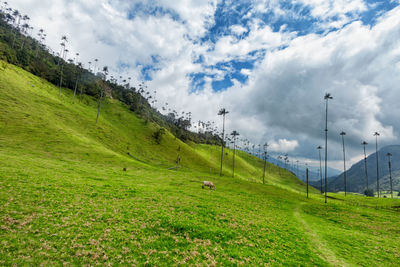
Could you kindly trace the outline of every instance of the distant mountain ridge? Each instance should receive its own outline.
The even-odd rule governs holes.
[[[379,176],[380,189],[385,191],[390,190],[390,183],[387,152],[393,154],[391,159],[392,165],[393,189],[395,191],[400,191],[400,145],[391,145],[381,148],[378,152]],[[347,191],[362,193],[366,188],[365,170],[364,163],[364,159],[363,159],[352,166],[347,172]],[[376,153],[373,153],[367,157],[367,165],[369,189],[377,190],[377,184]],[[328,182],[328,191],[344,191],[344,174],[342,173]]]
[[[298,171],[296,165],[294,168],[290,163],[287,167],[287,169],[297,176],[300,180],[305,181],[306,181],[306,170],[304,165],[301,166],[300,165]],[[313,182],[320,182],[319,166],[317,167],[313,167],[309,166],[309,179],[310,183]],[[332,168],[328,167],[328,179],[331,179],[335,177],[341,173],[339,170]],[[267,161],[281,167],[284,167],[284,162],[283,162],[271,157],[269,157]],[[321,170],[324,171],[324,169]],[[324,177],[324,172],[323,175]]]

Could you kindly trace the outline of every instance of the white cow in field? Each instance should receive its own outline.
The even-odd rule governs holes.
[[[204,190],[204,187],[208,187],[213,190],[215,190],[215,186],[212,182],[208,181],[203,181],[202,189],[203,188]]]

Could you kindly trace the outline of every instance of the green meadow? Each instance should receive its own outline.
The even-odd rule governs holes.
[[[60,98],[57,87],[15,66],[2,63],[0,73],[0,265],[140,265],[159,266],[184,265],[313,266],[400,266],[400,199],[369,198],[358,195],[329,194],[327,205],[317,190],[310,188],[310,199],[306,198],[306,186],[292,174],[271,164],[267,165],[264,185],[262,181],[263,161],[244,152],[236,151],[235,176],[232,179],[232,150],[225,149],[223,176],[219,175],[220,147],[208,145],[182,142],[167,131],[159,145],[152,136],[160,127],[138,117],[120,102],[107,98],[103,103],[99,121],[96,125],[97,100],[85,95],[72,103],[72,91],[64,89]],[[203,180],[212,181],[217,190],[201,189]],[[182,159],[178,168],[176,162],[178,156]]]

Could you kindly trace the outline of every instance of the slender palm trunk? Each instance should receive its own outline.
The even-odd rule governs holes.
[[[235,139],[234,137],[233,150],[233,163],[232,176],[234,179],[235,162]]]
[[[319,170],[320,176],[320,191],[322,195],[323,192],[323,186],[322,171],[322,166],[321,155],[321,151],[319,148],[319,154],[320,168],[320,172]]]
[[[99,118],[100,108],[101,110],[101,105],[103,97],[103,90],[101,90],[101,93],[98,106],[98,111],[96,121],[96,125],[97,123]]]
[[[325,203],[327,203],[327,146],[328,130],[327,126],[328,110],[328,99],[326,99],[326,116],[325,133]]]
[[[364,159],[365,171],[366,187],[368,191],[369,188],[368,178],[367,163],[367,159],[365,145],[364,146]]]
[[[16,40],[17,30],[15,30],[14,36],[12,44],[12,48],[14,48],[15,42]]]
[[[64,64],[61,63],[60,77],[59,88],[59,97],[61,97],[61,89],[63,77],[63,70]]]
[[[309,197],[309,171],[307,167],[306,170],[306,176],[307,190],[307,200]]]
[[[20,21],[19,23],[20,20],[18,20],[18,22],[16,26],[13,40],[12,44],[12,48],[14,48],[15,43],[17,35],[17,33],[19,30],[19,25]]]
[[[76,79],[76,81],[74,89],[73,100],[73,104],[74,102],[74,100],[75,98],[78,85],[79,75],[78,75]]]
[[[263,184],[265,184],[265,177],[266,163],[266,156],[267,152],[265,150],[264,155],[264,161],[263,176]]]
[[[344,185],[345,197],[347,194],[347,188],[346,173],[346,164],[345,151],[344,136],[343,134],[342,136],[343,152],[344,168]]]
[[[389,156],[389,161],[388,163],[389,167],[390,181],[391,196],[391,198],[393,198],[393,194],[392,181],[392,176],[391,163],[390,158]]]
[[[81,103],[82,91],[82,89],[83,91],[82,86],[80,86],[80,90],[79,99],[79,103]]]
[[[22,43],[20,49],[22,50],[24,46],[25,40],[25,38],[23,38]]]
[[[224,143],[224,128],[225,118],[225,114],[223,114],[223,128],[222,137],[221,152],[221,157],[220,172],[220,176],[222,176],[223,159],[223,155]]]
[[[376,157],[377,173],[377,190],[378,198],[380,197],[380,193],[379,189],[380,191],[379,184],[379,166],[378,151],[378,146],[377,135],[376,137]]]

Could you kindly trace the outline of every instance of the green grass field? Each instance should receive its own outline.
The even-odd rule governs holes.
[[[305,185],[288,172],[268,163],[265,185],[261,184],[263,161],[240,151],[236,157],[235,178],[232,178],[232,151],[227,150],[224,163],[224,177],[219,176],[220,147],[184,143],[167,133],[158,145],[152,137],[158,126],[138,118],[121,103],[108,99],[104,103],[99,122],[95,124],[97,102],[86,95],[80,103],[72,104],[72,93],[63,89],[62,98],[58,98],[58,88],[14,66],[3,64],[0,77],[0,265],[149,265],[166,266],[182,264],[195,265],[238,265],[353,266],[400,266],[400,200],[369,198],[353,195],[331,194],[327,205],[317,190],[311,190],[310,199],[305,199]],[[216,186],[216,190],[201,189],[202,180],[212,180]],[[167,170],[174,165],[179,152],[182,166],[176,170]]]

